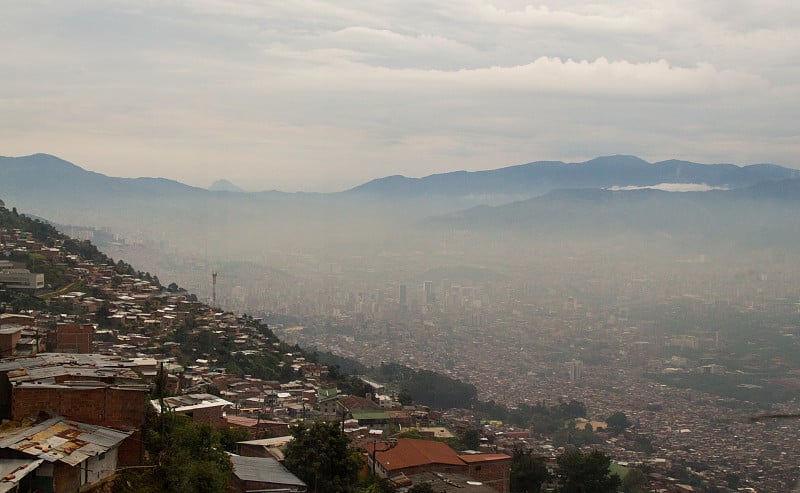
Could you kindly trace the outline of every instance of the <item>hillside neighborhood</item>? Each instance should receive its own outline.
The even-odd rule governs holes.
[[[128,472],[163,466],[165,449],[150,448],[152,433],[165,435],[165,420],[181,416],[184,423],[224,434],[228,442],[223,460],[230,473],[223,481],[226,491],[322,491],[285,466],[287,448],[310,423],[329,423],[344,434],[348,449],[359,458],[359,477],[388,481],[382,491],[417,492],[422,484],[436,492],[512,492],[513,477],[520,477],[519,463],[535,464],[541,468],[535,487],[554,491],[565,479],[558,462],[568,449],[529,429],[515,427],[466,409],[435,409],[408,401],[399,388],[390,388],[366,376],[344,377],[297,347],[282,343],[261,319],[216,310],[173,284],[164,288],[156,277],[105,257],[88,243],[4,226],[0,233],[0,275],[30,278],[29,284],[1,283],[4,302],[0,307],[0,492],[33,492],[116,491]],[[671,465],[668,459],[632,459],[612,466],[614,480],[632,471],[648,470],[649,478],[625,491],[645,491],[645,486],[660,491],[699,491],[667,474]],[[568,425],[610,438],[608,423],[580,418]],[[58,286],[46,273],[58,276]]]

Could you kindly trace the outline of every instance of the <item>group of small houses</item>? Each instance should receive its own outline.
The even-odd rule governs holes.
[[[79,317],[44,313],[0,313],[0,492],[87,492],[109,480],[119,468],[141,466],[145,461],[142,433],[148,405],[157,413],[164,408],[190,416],[193,422],[247,430],[250,439],[239,443],[239,454],[231,456],[234,491],[306,491],[306,485],[283,467],[281,447],[290,442],[289,425],[300,420],[326,420],[342,422],[352,444],[364,453],[364,470],[392,479],[402,492],[417,482],[433,482],[437,491],[486,492],[509,492],[510,456],[496,453],[458,453],[445,444],[434,440],[390,439],[384,431],[440,422],[444,417],[423,408],[403,407],[374,382],[364,379],[373,391],[363,397],[346,395],[324,386],[325,367],[288,353],[279,354],[279,344],[268,341],[253,325],[230,313],[220,313],[179,293],[165,292],[150,281],[116,273],[113,266],[95,264],[38,243],[22,231],[0,229],[0,251],[41,253],[51,263],[71,261],[66,275],[94,292],[97,298],[82,292],[55,293],[60,302],[73,304],[90,316],[103,309],[111,329],[99,330]],[[199,355],[192,367],[177,365],[178,343],[167,343],[156,349],[151,341],[177,328],[191,315],[196,331],[209,331],[219,338],[230,338],[243,352],[276,354],[303,379],[287,383],[230,375]],[[176,396],[150,402],[147,398],[161,367],[167,374],[167,391]],[[441,426],[432,429],[418,428],[422,434],[441,438],[447,431]],[[456,429],[468,421],[453,420]]]
[[[374,382],[364,378],[364,384],[373,391],[363,397],[342,394],[322,384],[325,367],[288,354],[283,355],[304,379],[286,383],[230,375],[200,357],[194,366],[182,367],[166,354],[156,356],[136,353],[141,347],[133,343],[115,347],[94,340],[96,335],[91,324],[69,323],[43,324],[40,316],[0,313],[0,419],[0,492],[68,492],[87,491],[109,479],[120,468],[142,465],[146,457],[141,436],[147,406],[160,413],[164,407],[191,417],[193,422],[245,429],[250,439],[239,443],[239,454],[231,456],[234,472],[231,482],[238,491],[277,489],[284,491],[306,491],[305,484],[282,466],[282,448],[291,440],[289,425],[299,420],[325,420],[342,422],[353,446],[363,451],[365,471],[392,479],[401,492],[422,480],[440,485],[436,491],[485,492],[509,492],[510,456],[502,453],[459,453],[440,441],[412,439],[390,439],[384,431],[417,426],[423,435],[439,438],[449,433],[445,427],[425,428],[419,424],[442,423],[443,416],[420,407],[403,407]],[[160,366],[168,373],[167,387],[176,396],[158,400],[147,400]],[[453,420],[450,427],[456,431],[468,421]]]

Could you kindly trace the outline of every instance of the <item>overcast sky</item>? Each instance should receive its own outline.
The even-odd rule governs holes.
[[[550,1],[414,0],[377,2],[373,0],[174,0],[124,1],[0,0],[0,156],[52,153],[88,169],[116,176],[161,176],[204,187],[223,176],[247,190],[271,189],[321,191],[339,190],[385,175],[419,176],[461,169],[487,169],[539,160],[581,161],[604,154],[634,154],[651,161],[676,158],[705,162],[773,163],[800,168],[800,3],[795,0]]]

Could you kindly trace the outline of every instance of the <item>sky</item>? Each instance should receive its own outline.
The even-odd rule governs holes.
[[[0,156],[51,153],[91,170],[118,177],[161,176],[204,187],[223,177],[247,190],[338,191],[386,175],[424,176],[447,171],[489,169],[539,160],[584,161],[600,155],[632,154],[653,162],[670,158],[741,164],[768,162],[800,168],[800,3],[795,0],[551,1],[414,0],[376,2],[372,0],[130,0],[0,0]]]

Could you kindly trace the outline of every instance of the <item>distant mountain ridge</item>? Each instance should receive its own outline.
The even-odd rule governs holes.
[[[414,231],[421,225],[450,229],[535,228],[585,225],[593,230],[614,223],[622,229],[638,225],[647,230],[663,220],[676,225],[683,221],[697,223],[696,211],[706,210],[731,217],[731,211],[777,198],[790,201],[797,195],[793,183],[782,183],[800,175],[797,170],[764,164],[741,167],[729,164],[706,165],[674,160],[652,164],[632,156],[608,156],[577,164],[547,161],[485,171],[445,173],[417,179],[394,176],[374,180],[348,191],[334,193],[230,192],[213,191],[162,178],[116,178],[85,170],[55,156],[37,154],[18,158],[0,157],[0,198],[7,204],[62,224],[108,227],[140,237],[177,241],[188,248],[205,252],[228,252],[232,241],[248,230],[247,241],[237,241],[237,247],[254,255],[263,250],[252,231],[273,242],[294,243],[299,235],[307,235],[306,242],[332,238],[327,245],[366,241]],[[614,186],[639,187],[678,182],[730,188],[732,192],[671,193],[654,190],[617,191],[605,190]],[[762,216],[743,212],[756,223],[772,221],[770,209],[755,207]],[[787,201],[777,214],[795,214],[797,207]],[[709,208],[711,203],[723,203],[730,206]],[[712,223],[715,219],[709,211],[703,216]],[[488,207],[508,204],[506,208]]]
[[[650,163],[634,156],[618,155],[600,157],[581,163],[566,163],[558,161],[542,161],[490,170],[469,172],[461,171],[431,175],[423,178],[409,178],[397,175],[376,179],[348,190],[347,193],[380,195],[392,197],[405,196],[438,195],[460,196],[490,194],[500,194],[532,197],[555,189],[572,188],[606,188],[614,186],[651,186],[663,183],[702,183],[714,187],[742,188],[766,181],[781,180],[800,176],[800,171],[771,164],[755,164],[741,167],[731,164],[700,164],[687,161],[673,160]]]
[[[415,178],[394,175],[376,179],[342,192],[316,195],[374,195],[389,198],[428,196],[463,196],[503,195],[527,198],[558,189],[585,188],[606,188],[614,186],[651,186],[663,183],[702,183],[714,187],[742,188],[764,182],[800,177],[800,171],[772,164],[754,164],[740,167],[732,164],[700,164],[687,161],[673,160],[650,163],[635,156],[618,155],[600,157],[581,163],[566,163],[559,161],[541,161],[489,170],[475,171],[456,171]],[[211,191],[246,192],[226,179],[217,180],[206,190],[163,178],[118,178],[90,171],[48,153],[19,157],[0,157],[0,193],[13,197],[15,190],[35,187],[40,192],[67,187],[73,190],[85,190],[95,194],[179,194],[183,193],[202,194]],[[277,191],[265,192],[259,194],[283,194]]]
[[[14,189],[34,188],[40,192],[68,187],[75,191],[89,191],[93,194],[138,194],[142,193],[151,194],[193,192],[202,190],[170,179],[145,177],[137,178],[128,178],[112,177],[87,170],[55,156],[41,153],[22,157],[0,157],[0,194],[13,195]]]
[[[566,232],[572,234],[613,235],[634,232],[642,233],[667,232],[671,234],[693,233],[699,238],[724,231],[727,238],[747,238],[753,242],[759,241],[759,237],[769,232],[771,236],[784,238],[788,242],[800,242],[800,178],[760,182],[745,188],[679,193],[647,188],[627,190],[591,189],[565,189],[555,190],[541,196],[498,206],[483,205],[452,213],[430,217],[420,222],[420,227],[431,230],[450,230],[492,233],[512,231],[524,234],[558,236]]]
[[[226,179],[218,179],[208,187],[209,192],[210,191],[241,193],[245,191],[230,181]]]

